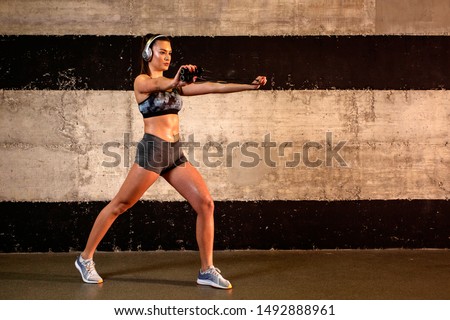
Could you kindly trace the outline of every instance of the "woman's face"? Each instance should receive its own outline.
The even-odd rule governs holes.
[[[165,71],[169,68],[171,60],[172,50],[171,45],[169,41],[160,40],[156,40],[152,48],[153,55],[152,56],[151,63],[154,68],[161,71]]]

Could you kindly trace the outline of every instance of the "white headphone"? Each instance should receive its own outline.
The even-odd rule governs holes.
[[[149,39],[146,44],[143,50],[142,55],[143,59],[146,61],[150,61],[152,57],[153,53],[152,52],[151,46],[154,41],[159,38],[166,37],[165,35],[158,34]]]

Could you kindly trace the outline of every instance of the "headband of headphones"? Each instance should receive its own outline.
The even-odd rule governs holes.
[[[147,42],[143,50],[142,55],[143,59],[146,61],[150,61],[153,55],[151,47],[152,43],[159,38],[165,37],[167,36],[159,34],[150,38]]]

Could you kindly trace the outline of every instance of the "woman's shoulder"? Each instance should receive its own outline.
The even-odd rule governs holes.
[[[152,79],[149,75],[145,74],[142,74],[138,75],[135,79],[135,83],[138,82],[147,80]]]
[[[142,93],[147,92],[148,82],[148,81],[152,79],[149,75],[145,74],[141,74],[137,76],[134,81],[134,91]]]

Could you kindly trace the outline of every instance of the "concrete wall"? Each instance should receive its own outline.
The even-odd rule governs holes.
[[[269,59],[252,52],[254,65],[270,65],[270,59],[283,61],[283,48],[271,48],[270,43],[286,36],[318,37],[319,42],[331,36],[349,37],[370,36],[375,49],[384,36],[403,49],[412,70],[396,79],[406,85],[379,87],[364,84],[336,89],[333,83],[299,90],[305,82],[297,79],[289,60],[277,72],[277,85],[268,85],[269,90],[184,98],[185,107],[181,114],[182,141],[193,139],[201,145],[189,152],[190,159],[199,162],[198,167],[217,201],[251,200],[264,202],[282,200],[296,201],[315,200],[448,200],[450,194],[450,154],[448,125],[450,118],[448,83],[448,36],[450,29],[450,0],[343,0],[221,1],[199,0],[163,2],[146,0],[106,1],[19,0],[0,2],[0,29],[2,49],[14,56],[6,45],[44,35],[50,40],[45,52],[52,52],[52,41],[64,35],[99,36],[99,42],[110,36],[123,35],[128,41],[147,33],[165,33],[179,38],[199,36],[223,37],[220,48],[225,48],[230,38],[267,36]],[[134,157],[134,145],[142,136],[142,121],[130,88],[106,90],[78,87],[82,79],[101,77],[102,51],[104,47],[94,53],[81,51],[80,58],[97,54],[97,65],[93,65],[85,78],[77,77],[77,72],[86,72],[69,66],[54,76],[45,71],[26,85],[8,86],[8,77],[21,77],[28,72],[0,60],[0,70],[4,84],[0,92],[0,201],[65,203],[109,200],[119,188]],[[424,60],[435,68],[427,77],[431,80],[425,84],[410,84],[417,66],[423,63],[412,58],[417,50],[416,38],[419,34],[431,42],[435,51]],[[183,199],[161,179],[144,196],[144,200],[177,201]],[[205,146],[212,142],[224,150],[220,157],[209,157],[210,162],[221,161],[219,166],[205,165]],[[388,62],[393,53],[379,50],[376,63],[391,71],[399,66]],[[246,149],[261,158],[257,165],[247,169],[237,164],[253,160],[243,150],[249,143],[257,143],[255,147]],[[268,133],[275,146],[269,150],[274,166],[266,163],[267,149],[262,144]],[[327,165],[325,152],[340,144],[339,154]],[[356,78],[368,70],[355,70],[344,66],[345,76]],[[45,78],[54,77],[58,90],[46,89]],[[330,53],[330,57],[341,49],[338,42]],[[129,70],[136,61],[124,60]],[[298,155],[303,162],[289,165]],[[420,210],[421,216],[430,214],[424,206]],[[237,146],[227,155],[227,148],[233,143]],[[327,52],[322,52],[324,64],[328,58]],[[271,82],[275,81],[272,72],[267,71]],[[301,51],[316,55],[308,47]],[[303,147],[310,146],[307,159]],[[367,66],[372,61],[367,50]],[[223,213],[234,214],[231,208]],[[235,74],[242,72],[230,67]],[[119,158],[119,164],[110,165]],[[443,206],[448,209],[448,201]]]
[[[450,116],[448,91],[284,91],[276,94],[270,91],[249,92],[220,96],[191,97],[185,99],[185,108],[181,114],[182,142],[194,140],[199,145],[185,150],[203,174],[217,200],[255,200],[274,199],[289,200],[422,199],[444,199],[448,197],[449,175],[448,123]],[[2,91],[2,116],[0,123],[3,140],[0,166],[3,184],[0,188],[1,199],[23,201],[32,200],[63,201],[107,200],[111,198],[119,187],[134,157],[134,145],[142,136],[142,122],[131,92],[101,91],[44,91]],[[161,179],[157,186],[149,190],[143,198],[161,200],[178,200],[182,198]],[[327,164],[327,131],[332,134],[332,148],[339,153]],[[270,149],[270,159],[263,143],[268,140],[267,133],[273,145]],[[262,159],[254,164],[253,153]],[[256,143],[255,147],[244,147],[249,142]],[[248,163],[249,167],[242,167],[241,162]],[[301,157],[295,162],[294,153]],[[346,142],[341,148],[339,142]],[[209,150],[208,143],[214,143]],[[339,163],[341,157],[346,163]]]
[[[345,35],[404,34],[449,35],[448,17],[450,13],[450,0],[289,0],[237,1],[233,0],[225,1],[192,0],[163,2],[150,0],[76,1],[46,0],[20,0],[18,1],[1,1],[0,6],[0,34],[41,34],[63,35],[67,34],[120,35],[143,35],[151,30],[156,33],[163,33],[173,35],[196,35],[207,36],[230,35]]]
[[[422,92],[406,91],[373,91],[366,92],[332,91],[275,91],[271,93],[250,92],[228,96],[210,96],[185,99],[187,107],[183,115],[184,138],[192,134],[204,145],[209,138],[221,143],[236,141],[259,143],[268,132],[278,141],[291,142],[300,147],[307,141],[324,142],[327,132],[333,132],[334,138],[347,142],[341,153],[349,166],[331,168],[324,166],[308,169],[303,166],[268,168],[262,164],[253,169],[232,167],[199,168],[207,177],[216,199],[399,199],[447,199],[449,192],[449,156],[447,125],[450,111],[445,102],[448,98],[447,90]],[[68,34],[93,35],[139,35],[149,32],[163,32],[175,35],[306,35],[447,34],[450,24],[443,17],[448,17],[450,1],[378,1],[370,0],[348,1],[268,1],[262,2],[230,1],[223,2],[195,1],[170,2],[156,5],[150,1],[8,1],[0,3],[0,33],[7,35],[63,35]],[[1,137],[2,141],[1,180],[9,182],[1,187],[0,200],[36,201],[107,200],[113,195],[127,171],[127,167],[106,168],[100,164],[109,158],[102,153],[104,144],[112,141],[123,142],[123,136],[131,130],[133,141],[138,141],[142,124],[129,91],[102,92],[70,91],[39,91],[16,90],[2,92]],[[180,199],[166,184],[146,194],[145,198],[167,200]],[[69,88],[73,77],[61,75],[62,88]],[[101,102],[112,97],[112,105],[107,111]],[[220,110],[226,106],[228,111],[210,113],[211,108]],[[420,117],[420,126],[410,121]],[[260,107],[271,105],[277,112]],[[294,182],[302,179],[302,183],[286,183],[286,179]],[[234,152],[237,163],[241,155]],[[194,119],[206,119],[200,123]]]

